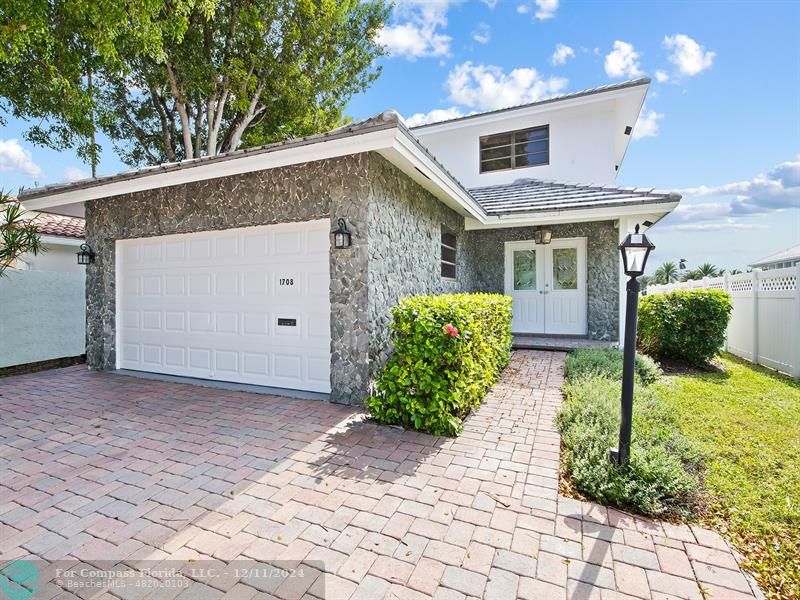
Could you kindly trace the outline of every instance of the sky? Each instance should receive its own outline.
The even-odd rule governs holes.
[[[379,38],[390,53],[379,61],[383,74],[369,90],[353,98],[345,112],[356,121],[392,107],[414,124],[543,99],[553,95],[644,76],[653,80],[638,124],[616,183],[677,191],[684,196],[679,208],[649,232],[656,246],[648,270],[667,260],[687,259],[689,268],[707,261],[726,269],[743,269],[754,260],[800,242],[800,2],[582,2],[560,0],[397,0],[392,17]],[[0,188],[6,191],[86,177],[89,170],[73,154],[34,147],[22,138],[28,124],[12,120],[0,132]],[[127,169],[106,145],[99,173],[112,173]]]

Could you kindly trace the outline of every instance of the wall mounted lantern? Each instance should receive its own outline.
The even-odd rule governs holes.
[[[338,229],[332,232],[334,243],[334,247],[337,249],[344,249],[351,246],[351,234],[347,227],[344,219],[340,218],[338,220]]]
[[[552,240],[552,229],[549,227],[537,227],[534,231],[534,242],[537,244],[549,244]]]
[[[87,265],[93,263],[95,260],[95,253],[88,244],[85,243],[80,245],[80,250],[77,254],[78,265]]]
[[[655,247],[644,234],[639,233],[638,223],[633,234],[628,234],[625,239],[619,246],[622,258],[624,271],[630,278],[626,286],[626,305],[622,385],[621,400],[621,418],[618,448],[611,450],[610,457],[613,462],[621,466],[628,466],[630,459],[634,381],[634,370],[637,335],[638,301],[640,290],[640,284],[637,278],[643,274],[649,254]]]

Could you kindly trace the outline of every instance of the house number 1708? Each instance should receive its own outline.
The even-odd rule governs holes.
[[[293,286],[294,284],[294,279],[292,278],[280,278],[279,283],[279,285],[284,286]]]

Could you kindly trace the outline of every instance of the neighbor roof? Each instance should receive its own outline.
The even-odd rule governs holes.
[[[647,85],[651,82],[650,78],[645,77],[613,84],[609,84],[568,93],[533,102],[510,106],[494,110],[470,114],[465,116],[442,120],[411,127],[411,131],[448,123],[473,119],[510,111],[564,101],[597,94],[621,90],[642,85]]]
[[[573,184],[533,179],[519,179],[513,183],[475,188],[469,190],[487,214],[493,216],[529,213],[539,211],[556,211],[640,204],[675,202],[682,198],[679,194],[646,188],[627,188]]]
[[[778,262],[785,262],[800,259],[800,244],[796,245],[770,255],[750,264],[749,266],[754,267],[766,265]]]
[[[47,235],[70,238],[81,239],[85,238],[85,219],[77,217],[73,217],[44,213],[34,213],[33,217],[38,231],[40,235]]]

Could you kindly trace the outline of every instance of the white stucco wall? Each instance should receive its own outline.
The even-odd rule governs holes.
[[[22,255],[18,260],[25,264],[25,270],[40,271],[69,272],[75,273],[84,272],[86,267],[78,264],[76,254],[79,249],[79,245],[69,245],[45,243],[44,245],[47,251],[38,253],[37,255],[27,254]]]
[[[0,278],[0,368],[8,366],[81,355],[85,352],[85,272],[64,273],[58,272],[9,270],[6,277]]]
[[[615,128],[617,121],[615,105],[609,101],[585,106],[562,108],[553,107],[546,111],[534,114],[522,115],[515,111],[500,114],[488,121],[483,118],[461,121],[458,127],[413,129],[413,132],[420,140],[466,188],[509,183],[521,178],[550,179],[566,182],[606,185],[613,183],[616,177],[615,162]],[[523,129],[549,124],[550,150],[550,164],[481,174],[479,167],[479,137],[486,135]]]

